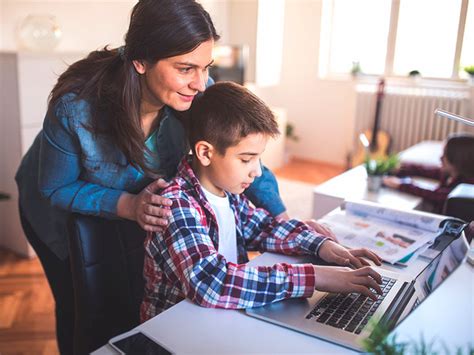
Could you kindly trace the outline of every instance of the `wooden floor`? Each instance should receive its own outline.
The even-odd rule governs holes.
[[[58,354],[55,338],[54,303],[45,277],[38,259],[27,260],[4,250],[0,250],[0,355],[27,354]],[[342,167],[323,163],[300,160],[294,160],[282,168],[275,170],[275,174],[279,177],[317,184],[339,174],[343,171]]]
[[[343,166],[321,162],[311,161],[300,159],[293,159],[283,167],[274,171],[277,176],[278,177],[310,183],[317,185],[327,180],[340,174],[345,170]]]
[[[22,258],[4,250],[0,250],[0,354],[4,355],[11,354],[58,354],[55,337],[54,304],[49,287],[41,266],[37,258],[29,260]]]

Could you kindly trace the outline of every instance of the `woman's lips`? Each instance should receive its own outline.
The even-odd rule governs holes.
[[[195,95],[187,95],[179,93],[177,93],[181,96],[180,97],[183,101],[190,102],[194,99]]]

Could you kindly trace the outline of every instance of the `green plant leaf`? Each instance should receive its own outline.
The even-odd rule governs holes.
[[[464,67],[464,71],[470,75],[474,75],[474,65],[472,65]]]
[[[364,164],[368,175],[381,175],[386,174],[393,170],[398,166],[399,162],[399,157],[396,153],[384,159],[371,159],[370,156],[367,156]]]

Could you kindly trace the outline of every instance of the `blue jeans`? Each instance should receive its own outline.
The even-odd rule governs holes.
[[[20,204],[20,217],[22,226],[25,234],[29,242],[35,251],[41,263],[45,273],[55,301],[56,333],[58,347],[61,354],[73,354],[74,324],[74,296],[72,280],[72,276],[69,257],[64,260],[59,259],[39,238],[24,215]]]

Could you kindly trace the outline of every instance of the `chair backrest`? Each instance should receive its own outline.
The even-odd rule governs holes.
[[[76,214],[72,214],[68,222],[69,244],[75,301],[75,325],[74,346],[76,354],[88,353],[107,343],[111,337],[128,330],[139,324],[139,310],[143,295],[144,286],[143,271],[144,249],[143,244],[146,233],[134,222],[123,220],[109,220],[97,217]]]
[[[474,221],[474,185],[470,184],[462,183],[464,184],[459,184],[456,188],[452,190],[447,199],[444,208],[444,214],[462,219],[466,221]]]

